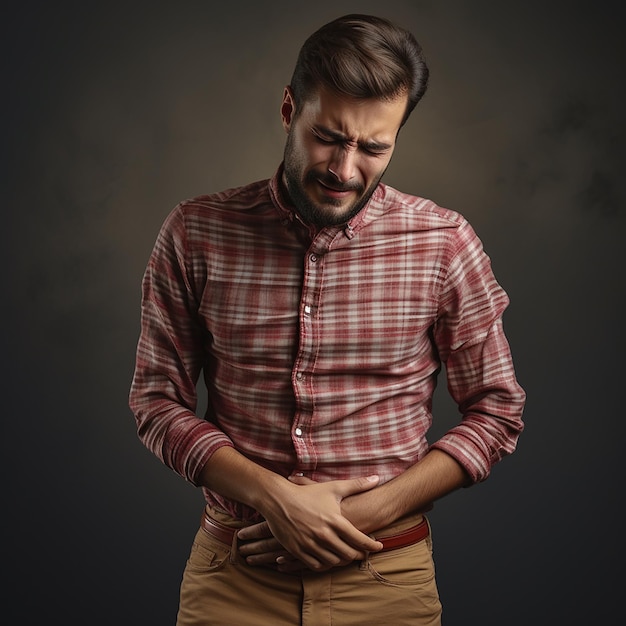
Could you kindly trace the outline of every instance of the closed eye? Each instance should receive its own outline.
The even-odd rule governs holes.
[[[321,129],[313,128],[312,132],[317,141],[325,145],[355,145],[355,142],[351,141],[341,134],[332,131],[328,129]],[[386,143],[370,142],[358,142],[357,144],[360,150],[372,156],[385,156],[392,147],[392,146]]]
[[[384,146],[372,146],[362,145],[361,148],[367,153],[373,156],[383,156],[389,151],[390,147]]]
[[[323,137],[316,133],[314,133],[315,138],[321,143],[326,144],[333,144],[342,143],[338,140],[333,138]]]

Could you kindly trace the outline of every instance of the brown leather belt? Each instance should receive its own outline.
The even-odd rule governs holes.
[[[383,545],[382,551],[386,551],[405,547],[416,543],[426,538],[429,534],[429,526],[425,517],[422,522],[399,533],[390,536],[376,537]],[[225,544],[231,545],[235,534],[239,529],[226,526],[208,516],[206,512],[202,514],[201,525],[204,531]]]

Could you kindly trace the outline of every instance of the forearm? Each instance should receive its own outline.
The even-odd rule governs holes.
[[[200,484],[205,487],[225,497],[245,504],[262,513],[267,506],[269,497],[274,495],[280,490],[281,482],[287,482],[284,478],[268,470],[248,459],[232,447],[224,446],[214,452],[200,474]]]
[[[466,472],[454,458],[444,452],[432,449],[424,458],[397,477],[373,490],[355,495],[345,499],[342,503],[342,513],[362,532],[371,533],[392,523],[406,514],[425,509],[433,502],[453,491],[468,484],[470,480]]]

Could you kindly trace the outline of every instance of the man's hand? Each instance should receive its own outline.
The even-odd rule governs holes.
[[[294,559],[282,546],[274,536],[270,530],[267,522],[264,521],[257,524],[246,527],[238,531],[239,547],[239,554],[244,557],[249,565],[260,566],[267,566],[280,569],[281,562],[297,563],[299,565],[293,569],[302,569],[302,564]]]
[[[302,478],[295,478],[281,486],[281,493],[276,495],[263,513],[267,521],[240,530],[237,537],[245,543],[239,549],[250,565],[272,565],[283,571],[292,571],[304,567],[319,571],[346,564],[360,558],[364,558],[366,552],[376,552],[383,546],[357,529],[341,512],[341,503],[344,498],[369,490],[378,484],[378,476],[318,483]]]

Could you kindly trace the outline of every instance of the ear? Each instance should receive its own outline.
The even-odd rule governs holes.
[[[295,115],[295,103],[291,87],[287,85],[284,90],[283,98],[281,106],[281,119],[283,127],[287,133],[288,132]]]

